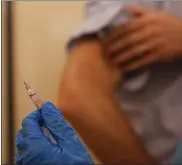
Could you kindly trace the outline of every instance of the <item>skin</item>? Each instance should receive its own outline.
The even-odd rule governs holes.
[[[131,20],[123,24],[116,28],[112,34],[107,38],[107,44],[108,50],[107,54],[114,64],[121,66],[124,71],[129,72],[147,67],[156,63],[165,62],[169,62],[180,59],[182,58],[182,19],[177,18],[162,12],[146,10],[142,8],[136,7],[126,7],[126,11],[127,10],[133,14],[134,18]]]
[[[151,164],[155,162],[145,149],[127,119],[125,118],[124,114],[119,112],[120,108],[113,95],[114,90],[118,80],[117,75],[118,70],[108,61],[107,61],[103,55],[103,50],[101,44],[97,39],[93,39],[82,42],[78,42],[73,48],[69,55],[61,82],[58,106],[68,120],[81,136],[86,144],[101,161],[102,163],[137,164]],[[122,77],[122,73],[120,71],[120,77]],[[113,81],[114,77],[117,81]]]

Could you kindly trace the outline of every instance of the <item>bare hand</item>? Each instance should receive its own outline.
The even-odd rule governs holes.
[[[108,41],[109,46],[108,55],[110,56],[114,64],[120,64],[125,71],[131,71],[139,69],[153,64],[159,62],[165,62],[175,60],[182,57],[182,20],[161,12],[144,10],[144,9],[133,7],[129,7],[126,9],[133,13],[134,17],[132,20],[125,23],[115,29],[113,33],[109,36]]]

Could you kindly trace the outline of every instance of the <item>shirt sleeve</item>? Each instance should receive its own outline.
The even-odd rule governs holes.
[[[86,6],[86,16],[84,20],[76,30],[72,33],[68,42],[68,49],[73,45],[76,40],[84,36],[95,34],[98,34],[101,30],[111,26],[116,26],[116,25],[125,21],[130,18],[130,14],[123,11],[123,2],[114,0],[112,2],[110,1],[101,1],[97,0]]]

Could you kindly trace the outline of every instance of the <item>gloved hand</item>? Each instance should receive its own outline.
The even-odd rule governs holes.
[[[48,165],[54,164],[58,165],[59,164],[94,164],[85,147],[80,141],[76,132],[71,126],[67,124],[62,115],[61,111],[56,108],[52,103],[48,102],[42,106],[41,113],[37,110],[32,113],[23,120],[22,125],[22,129],[18,133],[16,140],[16,145],[18,149],[18,153],[16,155],[16,164],[37,164],[41,165],[50,164]],[[58,144],[52,144],[51,140],[43,133],[41,127],[44,123],[53,136],[57,143]]]

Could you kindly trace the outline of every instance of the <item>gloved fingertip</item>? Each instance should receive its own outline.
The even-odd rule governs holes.
[[[51,114],[49,115],[54,114],[59,114],[57,113],[61,114],[61,111],[57,109],[55,105],[51,102],[45,102],[42,107],[41,110],[42,113]]]
[[[48,101],[42,104],[44,105],[42,107],[43,109],[48,107],[51,106],[55,108],[56,108],[52,102]]]
[[[34,110],[33,112],[29,114],[26,118],[33,118],[31,117],[36,118],[40,118],[41,116],[40,111],[38,110]]]
[[[182,152],[182,140],[181,140],[178,145],[177,148],[177,150],[174,157],[173,164],[182,164],[182,156],[181,158]]]

